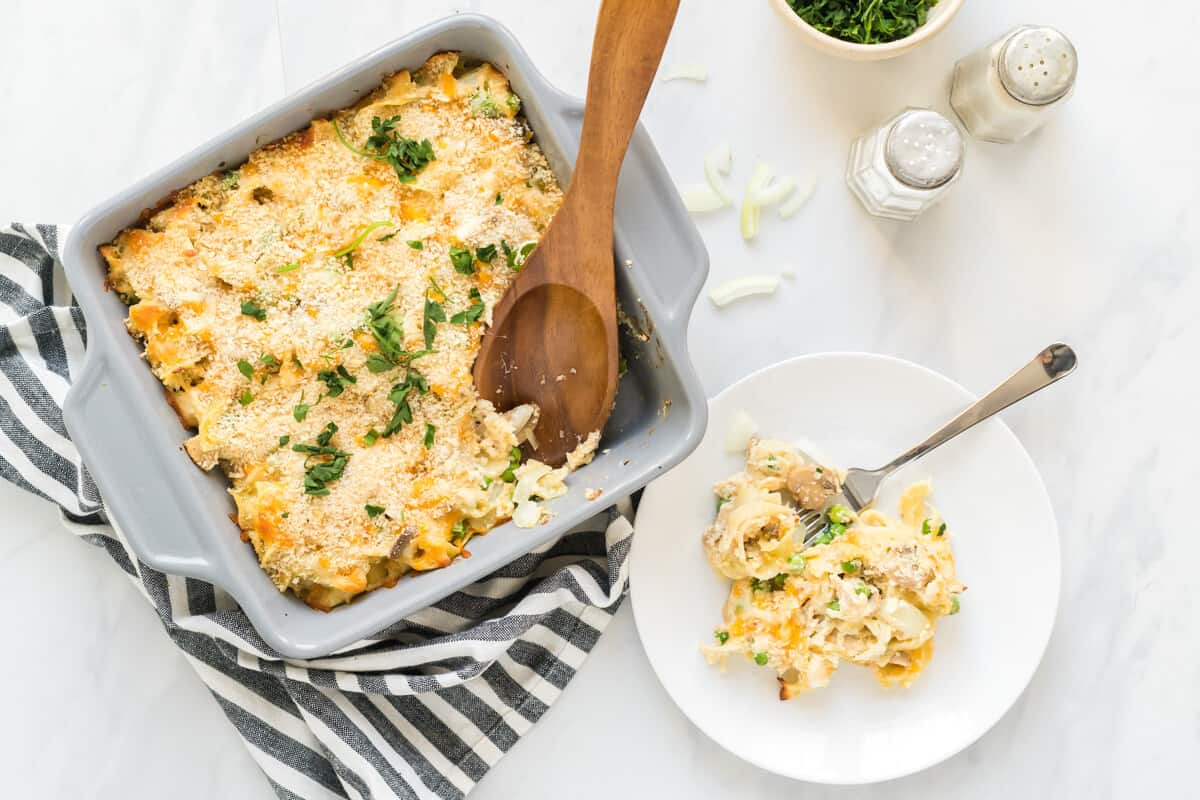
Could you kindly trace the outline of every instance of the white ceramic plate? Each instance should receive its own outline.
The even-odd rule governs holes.
[[[928,369],[890,357],[862,354],[823,354],[784,361],[749,376],[711,400],[708,432],[697,450],[679,466],[649,486],[639,508],[631,558],[631,600],[637,628],[651,664],[673,700],[698,728],[733,754],[772,772],[812,782],[843,784],[883,781],[924,769],[964,749],[997,722],[1023,691],[1040,661],[1053,626],[1059,594],[1060,562],[1056,522],[1044,486],[1029,456],[1010,430],[997,420],[987,421],[903,470],[886,483],[877,508],[894,515],[900,489],[915,479],[933,477],[933,501],[951,525],[958,576],[968,585],[959,615],[938,620],[934,658],[910,689],[883,689],[868,670],[843,662],[829,686],[781,703],[772,671],[733,657],[725,674],[707,664],[699,649],[719,624],[729,582],[710,568],[701,547],[701,532],[714,516],[713,483],[741,468],[741,456],[724,451],[730,420],[739,408],[753,416],[762,435],[797,443],[809,440],[837,467],[876,467],[915,444],[975,399],[966,389]]]

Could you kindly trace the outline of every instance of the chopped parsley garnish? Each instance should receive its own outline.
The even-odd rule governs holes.
[[[267,314],[265,310],[252,301],[248,300],[241,303],[241,311],[243,315],[249,316],[261,322],[266,320]]]
[[[875,44],[895,41],[910,35],[926,22],[930,8],[936,4],[937,0],[822,0],[788,0],[788,4],[796,14],[818,31],[842,40],[860,44]]]
[[[419,240],[409,240],[406,245],[412,249],[420,251],[424,249],[423,241]]]
[[[451,543],[457,545],[465,544],[465,541],[469,538],[468,534],[469,530],[464,520],[460,520],[453,525],[451,532]]]
[[[760,666],[764,666],[768,663],[769,657],[766,652],[757,652],[754,657],[755,663]]]
[[[516,468],[520,465],[521,455],[520,447],[514,447],[510,450],[508,467],[500,474],[501,480],[511,483],[516,482],[515,472]]]
[[[727,497],[718,497],[716,501],[716,511],[719,512],[722,507],[732,501]]]
[[[864,583],[855,588],[855,593],[860,595],[869,596],[871,593],[871,589],[869,585]]]
[[[431,298],[427,290],[425,301],[423,317],[423,331],[425,350],[431,349],[436,337],[437,323],[446,321],[445,311],[441,303]],[[438,294],[445,297],[436,283],[432,283]]]
[[[848,561],[842,562],[841,566],[843,573],[853,573],[858,571],[861,567],[861,563],[856,560]]]
[[[527,261],[529,254],[533,251],[536,246],[536,242],[528,242],[517,251],[510,247],[506,241],[501,240],[500,244],[508,266],[515,271],[519,271]]]
[[[380,373],[409,362],[416,358],[428,354],[429,350],[413,353],[405,350],[403,340],[403,330],[401,322],[394,316],[394,303],[398,286],[384,300],[370,304],[367,308],[367,327],[376,342],[379,352],[370,354],[366,361],[367,368],[373,373]]]
[[[384,120],[379,117],[373,117],[372,122],[373,133],[366,141],[363,149],[354,147],[344,137],[336,120],[332,121],[335,132],[339,140],[345,147],[358,155],[389,164],[395,171],[401,184],[415,182],[415,176],[436,158],[431,142],[427,138],[419,142],[404,137],[394,130],[401,119],[399,114]]]
[[[278,442],[278,447],[283,447],[287,445],[290,440],[290,436],[285,435],[279,437]]]
[[[331,492],[326,485],[340,478],[351,455],[330,444],[332,437],[338,430],[338,426],[330,421],[316,438],[316,445],[298,444],[292,446],[292,450],[306,455],[304,463],[305,475],[304,482],[305,494],[313,496],[325,496]]]
[[[346,245],[339,249],[332,252],[332,256],[345,259],[348,267],[352,269],[353,265],[352,253],[360,246],[370,232],[380,227],[385,226],[394,225],[389,221],[383,220],[374,222],[368,225],[352,240]]]
[[[828,609],[836,611],[840,611],[840,604],[838,600],[834,600],[827,604]]]
[[[297,422],[303,422],[312,406],[304,401],[304,394],[302,393],[300,402],[293,407],[293,416]]]
[[[936,534],[939,537],[943,536],[945,533],[947,525],[944,522],[940,524]]]
[[[240,179],[240,174],[238,170],[229,170],[222,175],[221,182],[223,188],[228,191],[234,190],[239,187]]]
[[[497,254],[497,246],[493,244],[483,247],[477,248],[475,252],[476,259],[482,262],[490,264],[495,258]]]
[[[853,521],[854,516],[852,511],[847,506],[840,504],[834,504],[827,510],[826,514],[830,522],[843,524],[848,524]]]
[[[960,604],[959,599],[957,595],[953,595],[951,599],[951,605],[949,615],[953,615],[959,613],[960,609]]]
[[[436,429],[434,425],[427,422],[425,425],[425,431],[423,443],[426,449],[430,449],[434,446]]]
[[[798,553],[794,553],[788,557],[787,563],[790,568],[798,572],[804,569],[806,562],[803,556]]]
[[[370,447],[381,437],[378,431],[372,428],[363,436],[363,442],[365,446]]]
[[[463,247],[453,246],[449,252],[449,257],[454,268],[458,273],[468,275],[474,273],[474,260],[469,249]]]
[[[404,381],[393,386],[388,396],[389,401],[395,404],[395,409],[393,415],[380,435],[385,438],[389,438],[402,429],[404,425],[409,424],[414,420],[410,403],[411,396],[414,391],[420,396],[428,393],[429,387],[424,377],[414,370],[409,369]]]
[[[242,375],[248,379],[252,379],[254,371],[253,367],[246,359],[240,359],[237,363],[237,368]]]
[[[923,520],[921,528],[921,533],[928,536],[931,532],[931,520],[927,518]]]
[[[502,205],[503,201],[502,193],[498,192],[495,196],[494,205]]]
[[[369,518],[373,518],[381,514],[385,511],[384,507],[377,506],[366,503],[365,508],[366,512]]]
[[[336,352],[351,348],[354,344],[354,340],[351,338],[347,338],[328,351],[328,352],[320,354],[321,358],[327,361],[332,361]]]
[[[785,573],[779,573],[772,578],[765,580],[760,580],[756,578],[751,578],[751,587],[752,591],[778,591],[785,588],[788,575]]]
[[[726,631],[719,631],[714,634],[716,639],[720,645],[725,645],[729,638],[729,633]]]
[[[335,398],[341,395],[348,386],[357,383],[357,378],[351,375],[344,365],[340,365],[334,370],[322,370],[317,373],[318,380],[324,382],[327,388],[325,396]]]
[[[378,242],[385,242],[390,240],[396,236],[399,231],[394,231],[379,237]]]
[[[297,269],[302,265],[298,262],[294,262],[277,268],[275,271],[276,274],[283,274]]]
[[[475,288],[471,288],[469,292],[469,298],[473,303],[466,309],[453,315],[450,320],[452,324],[461,324],[468,325],[476,322],[485,311],[485,306],[482,300],[479,290]]]
[[[248,389],[239,396],[238,401],[243,407],[253,402],[254,396]]]
[[[271,354],[261,354],[257,362],[262,364],[264,369],[264,373],[261,377],[261,384],[265,384],[268,378],[272,375],[276,375],[280,372],[281,364],[278,358]]]

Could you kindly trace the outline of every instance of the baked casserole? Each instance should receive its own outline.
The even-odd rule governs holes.
[[[711,565],[732,582],[715,640],[702,648],[709,661],[724,667],[729,656],[739,655],[775,672],[781,700],[827,685],[842,659],[870,668],[882,685],[908,687],[932,658],[935,620],[959,612],[959,595],[966,587],[957,579],[947,524],[929,503],[930,481],[914,483],[901,494],[899,519],[869,508],[857,514],[835,501],[843,475],[834,468],[813,462],[781,441],[753,439],[748,448],[743,470],[713,486],[717,499],[717,517],[702,538]],[[826,526],[813,540],[805,542],[799,516],[805,511],[822,511]]]
[[[500,414],[473,386],[472,366],[492,311],[561,204],[562,191],[520,114],[520,103],[503,74],[488,64],[468,64],[456,53],[439,53],[415,71],[396,72],[363,101],[254,152],[240,168],[199,179],[100,249],[109,266],[109,284],[129,306],[128,328],[145,346],[145,356],[183,424],[195,431],[184,448],[202,469],[220,468],[231,481],[238,525],[273,582],[325,611],[410,572],[442,568],[465,551],[470,538],[511,518],[521,527],[537,525],[550,513],[538,503],[565,493],[565,473],[589,460],[599,434],[588,436],[559,470],[521,456],[520,445],[531,440],[538,409],[527,405]]]

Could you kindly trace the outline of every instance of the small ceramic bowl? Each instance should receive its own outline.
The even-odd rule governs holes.
[[[828,54],[850,60],[882,60],[892,58],[911,51],[932,38],[943,29],[961,8],[965,0],[941,0],[930,9],[926,23],[909,36],[895,41],[877,44],[860,44],[842,40],[819,31],[796,14],[786,0],[769,0],[782,16],[799,34],[806,43]]]

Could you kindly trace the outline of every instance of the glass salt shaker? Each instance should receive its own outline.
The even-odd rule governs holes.
[[[957,127],[944,116],[930,109],[908,108],[858,139],[852,145],[847,172],[847,183],[868,212],[876,216],[908,221],[912,220],[940,200],[961,173],[964,156],[964,141]]]
[[[1068,99],[1074,87],[1078,64],[1076,51],[1070,41],[1057,29],[1041,26],[1020,26],[984,48],[956,63],[950,101],[952,106],[969,133],[985,141],[1011,143],[1020,140],[1042,126],[1052,111]]]

